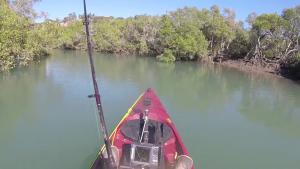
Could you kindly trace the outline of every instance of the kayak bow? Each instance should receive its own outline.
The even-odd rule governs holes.
[[[187,150],[174,124],[157,96],[152,89],[147,89],[136,101],[133,105],[123,117],[111,134],[110,139],[112,147],[112,153],[119,169],[192,169],[194,168],[192,159],[190,158]],[[104,145],[98,155],[98,156],[91,169],[104,169],[109,168],[109,162],[105,147]]]

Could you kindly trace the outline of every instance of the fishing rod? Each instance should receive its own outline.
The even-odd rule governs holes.
[[[90,97],[94,97],[96,102],[98,112],[100,120],[100,127],[104,137],[104,143],[106,148],[107,156],[108,154],[109,165],[110,169],[115,169],[117,168],[114,157],[113,157],[112,153],[111,144],[109,139],[108,132],[106,126],[103,110],[101,102],[101,98],[99,93],[98,84],[97,84],[95,71],[93,58],[92,55],[92,50],[91,39],[89,29],[89,22],[87,14],[86,6],[86,2],[87,1],[83,0],[84,6],[84,22],[86,33],[87,45],[88,49],[88,53],[90,64],[92,77],[94,89],[95,94],[88,96]]]

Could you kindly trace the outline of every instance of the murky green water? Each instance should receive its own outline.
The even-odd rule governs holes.
[[[151,58],[120,57],[97,54],[96,59],[97,72],[108,125],[111,131],[139,94],[149,87],[154,88],[169,112],[182,136],[198,168],[207,169],[300,169],[300,85],[290,81],[267,76],[244,73],[232,69],[210,66],[205,66],[195,63],[184,63],[169,65],[158,63]],[[99,147],[102,143],[99,138],[94,101],[87,98],[92,92],[92,88],[87,57],[84,53],[72,52],[54,51],[53,56],[42,62],[29,68],[24,68],[10,73],[0,74],[0,169],[88,169],[94,159]]]

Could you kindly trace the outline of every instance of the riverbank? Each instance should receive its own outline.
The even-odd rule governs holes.
[[[262,66],[254,64],[250,62],[246,62],[246,61],[242,59],[238,60],[225,60],[221,62],[214,62],[207,59],[203,59],[199,61],[197,60],[190,61],[192,60],[185,60],[175,61],[178,62],[187,62],[185,61],[194,62],[199,62],[202,64],[213,64],[235,69],[239,71],[242,71],[248,73],[266,74],[271,76],[275,76],[275,77],[288,79],[299,82],[300,78],[297,76],[295,76],[287,74],[283,74],[279,71],[278,67],[272,66]],[[26,66],[30,66],[31,63],[36,62],[40,62],[38,61],[48,58],[46,57],[51,57],[51,52],[48,52],[38,57],[40,59],[33,60],[29,62],[25,65],[20,65],[15,67]],[[129,56],[129,54],[120,54],[108,53],[110,52],[106,53],[110,55],[112,54],[117,55],[122,57]],[[72,51],[77,51],[75,50],[83,51],[83,49],[61,49],[59,50]],[[141,55],[138,57],[153,57],[155,56],[151,56]],[[104,53],[102,52],[97,52],[96,50],[96,53]],[[156,62],[160,62],[158,58]],[[132,54],[135,55],[136,57],[136,54]]]
[[[189,62],[199,62],[202,64],[213,64],[231,68],[248,73],[266,74],[272,76],[276,76],[274,77],[289,79],[295,81],[300,81],[300,75],[298,74],[289,74],[286,69],[286,73],[284,73],[284,71],[280,69],[280,65],[268,65],[264,66],[250,62],[251,61],[246,61],[243,59],[232,60],[228,59],[220,62],[211,61],[213,60],[208,58],[210,57],[205,57],[205,59],[193,60],[178,60],[175,62],[184,62],[188,61]],[[125,56],[129,56],[129,54],[121,54],[119,53],[114,55]],[[140,57],[154,57],[156,56],[152,56],[140,55]],[[156,58],[158,62],[164,62],[166,61],[161,61],[160,58]],[[167,63],[172,63],[173,61],[169,62]],[[112,53],[106,53],[109,54],[114,54]],[[100,53],[104,53],[102,52],[97,52]],[[136,54],[132,54],[135,55],[136,57]]]
[[[220,62],[216,62],[213,64],[218,64],[227,67],[234,68],[241,71],[247,72],[251,72],[267,74],[275,76],[284,78],[284,76],[280,75],[280,73],[273,67],[264,67],[252,64],[253,63],[246,62],[242,60],[225,60],[227,61]]]
[[[212,64],[217,64],[223,66],[236,69],[237,70],[249,73],[266,74],[272,76],[276,76],[274,77],[289,79],[298,82],[300,81],[300,78],[298,74],[294,75],[295,74],[291,74],[285,73],[280,71],[279,66],[263,66],[252,64],[254,63],[247,62],[243,60],[227,60],[225,61],[219,62],[215,62]]]

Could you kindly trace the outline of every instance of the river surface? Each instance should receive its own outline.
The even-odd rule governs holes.
[[[270,76],[246,73],[231,69],[218,66],[206,66],[191,62],[171,64],[164,64],[156,62],[154,58],[136,57],[124,57],[101,54],[95,54],[96,70],[102,96],[107,123],[111,132],[122,116],[141,93],[149,87],[155,89],[176,125],[189,151],[195,162],[196,168],[209,169],[300,169],[300,85],[291,81]],[[0,73],[0,169],[88,169],[92,163],[102,143],[99,132],[94,101],[86,97],[93,92],[87,56],[84,52],[66,51],[53,51],[53,55],[45,60],[28,68],[21,68],[9,73]]]

